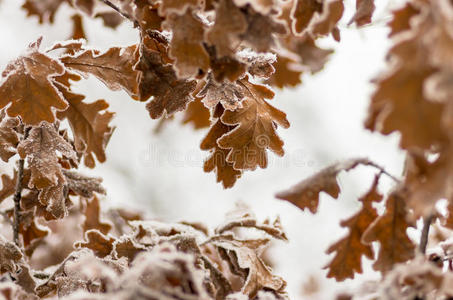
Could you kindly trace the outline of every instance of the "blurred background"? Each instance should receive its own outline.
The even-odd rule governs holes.
[[[124,205],[146,211],[149,217],[167,221],[201,221],[213,227],[221,222],[226,212],[232,209],[238,200],[248,204],[260,219],[279,215],[290,241],[275,243],[269,253],[274,270],[288,281],[288,291],[292,299],[333,299],[335,294],[350,289],[357,289],[364,281],[380,278],[371,269],[369,261],[364,261],[366,275],[340,283],[325,278],[327,272],[323,268],[332,258],[324,253],[329,245],[341,238],[347,231],[339,226],[339,222],[355,213],[360,207],[358,199],[370,186],[375,170],[361,167],[339,176],[342,193],[337,201],[322,193],[318,213],[314,215],[275,198],[275,193],[286,189],[324,167],[336,162],[355,157],[367,157],[386,168],[391,173],[398,176],[402,170],[404,155],[398,148],[399,135],[384,136],[364,130],[363,124],[373,86],[369,81],[385,68],[384,56],[391,42],[387,38],[388,31],[385,25],[390,19],[390,9],[398,6],[398,1],[377,1],[373,24],[359,29],[346,25],[353,14],[355,1],[345,0],[346,10],[341,25],[341,43],[336,43],[330,37],[320,41],[321,45],[335,50],[324,70],[314,75],[304,73],[301,87],[277,92],[272,104],[286,113],[291,125],[289,129],[279,129],[278,133],[285,143],[285,156],[281,158],[270,153],[268,168],[245,173],[232,189],[224,190],[221,184],[216,184],[215,173],[203,173],[202,164],[208,153],[199,150],[200,142],[207,130],[196,131],[190,126],[181,124],[179,115],[165,126],[159,134],[152,133],[159,121],[150,119],[144,103],[134,102],[125,92],[111,92],[97,80],[91,78],[76,85],[74,89],[87,95],[87,100],[107,99],[111,106],[110,110],[117,113],[114,122],[117,127],[107,148],[107,162],[85,172],[90,175],[103,177],[108,193],[103,205]],[[19,0],[0,0],[0,69],[26,49],[27,45],[42,35],[44,48],[59,40],[69,37],[73,26],[69,18],[72,12],[65,4],[59,9],[54,25],[39,25],[37,18],[27,18]],[[139,34],[126,21],[116,31],[104,27],[101,20],[85,18],[84,23],[89,45],[102,50],[115,45],[123,46],[136,43]],[[384,192],[391,188],[392,183],[384,176],[379,189]]]

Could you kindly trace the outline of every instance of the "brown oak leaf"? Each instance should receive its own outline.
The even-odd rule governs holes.
[[[64,3],[71,3],[67,0],[26,0],[22,7],[24,9],[27,11],[27,16],[37,16],[39,20],[39,23],[53,23],[54,21],[55,15],[60,6]]]
[[[202,141],[200,145],[201,150],[210,151],[210,155],[204,163],[203,168],[205,172],[210,172],[215,171],[217,176],[217,182],[222,182],[224,188],[229,188],[233,186],[238,178],[241,176],[242,172],[233,168],[233,163],[227,161],[227,158],[229,151],[218,146],[217,140],[225,134],[232,130],[234,127],[226,125],[221,122],[220,118],[224,110],[219,104],[215,109],[214,116],[217,119],[210,129],[206,136]]]
[[[166,50],[164,45],[155,39],[146,36],[140,48],[140,60],[136,66],[137,70],[141,71],[140,88],[140,99],[145,100],[154,95],[154,99],[147,103],[147,108],[150,114],[151,118],[156,119],[161,117],[162,115],[169,116],[178,111],[184,110],[189,102],[193,100],[192,94],[196,87],[196,81],[190,80],[178,79],[171,65],[167,64],[164,59]]]
[[[380,246],[377,260],[373,263],[373,268],[378,271],[385,273],[391,270],[395,264],[405,262],[413,258],[415,254],[415,246],[408,236],[406,230],[413,225],[407,221],[408,213],[405,202],[405,198],[402,191],[396,189],[387,197],[385,212],[374,221],[363,234],[362,241],[368,243],[375,241],[379,242]]]
[[[92,229],[85,232],[85,241],[75,243],[75,248],[86,248],[90,249],[98,256],[102,258],[112,253],[113,248],[113,244],[116,239],[110,236],[105,235],[94,229]]]
[[[233,55],[235,51],[234,51],[241,42],[239,36],[247,30],[247,24],[245,16],[241,10],[233,3],[233,0],[220,0],[216,4],[215,24],[206,31],[206,41],[212,45],[215,46],[217,55],[220,57]]]
[[[57,90],[51,81],[53,77],[64,74],[65,68],[59,62],[38,51],[41,41],[41,37],[38,41],[30,45],[27,53],[9,64],[1,75],[5,78],[0,87],[0,109],[10,104],[6,110],[9,116],[15,117],[19,115],[25,124],[36,125],[42,121],[46,121],[52,123],[55,119],[55,114],[52,108],[56,110],[62,110],[67,108],[67,103]]]
[[[185,13],[187,9],[200,7],[202,3],[202,1],[198,0],[164,0],[166,1],[162,1],[158,11],[160,15],[165,16],[171,13],[175,13],[181,15]]]
[[[13,177],[12,178],[6,174],[1,174],[2,187],[0,191],[0,203],[8,197],[14,194],[16,185],[17,177],[17,172],[15,172]]]
[[[222,123],[231,126],[236,126],[235,128],[218,139],[217,142],[220,148],[231,149],[226,159],[229,163],[233,163],[233,167],[238,170],[243,170],[247,169],[254,170],[258,166],[262,168],[267,167],[267,155],[266,150],[269,149],[281,157],[284,153],[283,147],[283,142],[276,133],[277,124],[285,128],[289,128],[289,123],[286,118],[286,114],[267,103],[265,99],[273,99],[274,93],[265,86],[251,83],[246,78],[238,82],[243,88],[245,96],[241,103],[242,107],[234,111],[225,111],[221,118]]]
[[[86,50],[78,52],[74,55],[64,55],[60,60],[64,63],[66,67],[78,72],[85,76],[92,74],[106,85],[110,89],[115,91],[122,89],[126,91],[130,96],[136,99],[139,92],[138,82],[139,78],[139,73],[133,68],[137,61],[137,46],[134,45],[126,47],[115,47],[109,48],[106,52],[102,53],[97,50]]]
[[[99,199],[95,194],[91,199],[87,199],[86,204],[84,215],[85,215],[85,220],[83,224],[83,231],[85,232],[91,229],[99,230],[103,234],[108,234],[108,233],[112,227],[111,223],[101,222],[101,213]]]
[[[340,222],[341,226],[349,229],[348,234],[343,238],[329,247],[326,253],[328,254],[336,252],[334,257],[330,263],[325,267],[328,271],[327,278],[334,278],[338,281],[342,281],[348,278],[354,278],[354,273],[362,273],[362,263],[361,265],[362,255],[372,260],[374,257],[374,252],[372,246],[363,244],[361,239],[365,231],[378,216],[376,209],[372,207],[373,202],[381,202],[382,196],[377,190],[377,186],[379,182],[379,176],[376,176],[371,189],[363,196],[358,200],[362,202],[362,207],[360,211],[348,219]]]
[[[173,67],[175,68],[177,76],[180,78],[187,78],[195,76],[199,74],[201,69],[201,74],[205,73],[209,67],[209,56],[203,45],[204,37],[204,26],[200,19],[195,16],[193,12],[189,9],[183,15],[173,14],[169,15],[163,25],[164,28],[172,31],[172,37],[170,45],[169,55],[174,61]]]
[[[356,0],[356,12],[348,23],[348,25],[349,25],[355,22],[357,26],[361,26],[372,23],[371,22],[372,16],[375,9],[374,0]]]
[[[388,24],[391,30],[388,36],[392,36],[410,29],[411,28],[410,21],[412,17],[416,15],[420,12],[411,2],[407,2],[404,6],[397,10],[393,11],[393,18]]]
[[[319,196],[320,192],[324,192],[336,199],[341,191],[337,181],[337,175],[342,171],[348,171],[354,168],[360,164],[367,165],[372,163],[366,159],[361,158],[357,159],[353,159],[332,165],[325,168],[313,175],[305,179],[288,190],[280,192],[275,196],[279,199],[288,201],[303,210],[307,207],[312,214],[316,213],[319,205]]]
[[[323,4],[317,0],[296,0],[295,4],[293,4],[292,17],[293,20],[292,25],[292,30],[297,34],[302,34],[307,28],[316,13],[321,13],[323,8]]]
[[[33,127],[30,131],[28,136],[25,140],[21,141],[18,147],[18,152],[21,158],[27,157],[28,167],[31,172],[30,179],[27,185],[31,188],[36,188],[41,189],[56,185],[60,182],[66,182],[60,167],[56,151],[60,152],[63,156],[76,160],[76,155],[72,146],[62,137],[59,134],[53,125],[48,123],[43,122],[40,126]]]
[[[237,108],[241,107],[241,102],[245,96],[244,88],[241,84],[234,82],[231,83],[227,81],[224,81],[220,83],[216,82],[211,75],[208,78],[206,83],[202,89],[197,95],[198,96],[203,98],[202,102],[209,108],[214,108],[220,103],[224,109],[232,111],[236,110]]]
[[[59,90],[65,97],[69,104],[68,108],[65,111],[59,112],[57,116],[61,119],[65,118],[69,121],[74,137],[75,147],[78,152],[83,153],[84,162],[87,167],[93,168],[95,165],[94,155],[100,163],[106,161],[105,149],[115,128],[109,125],[114,115],[115,114],[106,110],[109,106],[105,100],[98,100],[91,103],[87,103],[83,101],[85,97],[82,95],[73,93],[66,86],[58,84]]]
[[[8,241],[2,236],[0,236],[0,274],[7,272],[16,272],[17,268],[17,264],[23,257],[23,256],[19,248],[13,243]]]
[[[18,134],[16,130],[19,125],[19,120],[16,118],[11,118],[7,117],[5,112],[3,109],[0,113],[0,157],[4,162],[8,162],[11,157],[16,154],[16,148],[19,142],[19,138]]]
[[[102,180],[103,182],[102,178],[94,177],[90,177],[86,176],[74,171],[65,170],[63,169],[62,171],[65,177],[68,189],[76,194],[86,198],[90,198],[94,196],[94,191],[100,194],[104,194],[106,193],[105,189],[101,186]]]
[[[278,55],[277,59],[273,65],[275,72],[269,79],[266,83],[272,86],[277,87],[281,89],[285,87],[295,87],[301,83],[301,79],[302,69],[301,65],[291,58],[286,56]]]
[[[336,41],[340,41],[340,33],[337,25],[343,15],[344,9],[344,5],[343,0],[334,0],[330,1],[325,1],[323,7],[322,12],[316,20],[311,26],[310,31],[314,36],[325,36],[331,34]]]

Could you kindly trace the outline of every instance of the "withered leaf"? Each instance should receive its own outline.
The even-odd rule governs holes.
[[[94,196],[94,191],[101,194],[105,194],[106,192],[102,185],[102,178],[86,176],[74,171],[62,170],[66,180],[67,185],[70,191],[74,192],[76,194],[86,198],[90,198]]]
[[[75,248],[87,248],[92,250],[99,257],[103,258],[111,253],[113,249],[113,243],[115,242],[115,238],[105,235],[94,229],[92,229],[85,232],[85,241],[75,243]]]
[[[4,162],[8,162],[11,157],[16,154],[16,148],[19,142],[19,138],[18,134],[16,130],[17,126],[19,126],[19,120],[16,118],[11,118],[7,117],[5,112],[2,110],[0,113],[0,157]]]
[[[55,15],[59,7],[65,2],[69,3],[68,0],[26,0],[22,7],[24,9],[27,11],[27,16],[37,16],[41,24],[46,22],[50,23],[54,22]]]
[[[246,32],[241,35],[241,39],[253,49],[258,52],[267,52],[276,43],[275,36],[276,34],[283,35],[287,33],[286,26],[278,20],[268,15],[263,15],[252,10],[248,8],[246,16],[247,24],[247,28]]]
[[[17,177],[17,172],[15,172],[13,177],[12,178],[6,174],[1,174],[2,187],[0,191],[0,203],[8,197],[14,194],[16,185]]]
[[[209,108],[214,108],[220,103],[224,109],[228,110],[233,111],[240,107],[242,99],[245,97],[244,88],[240,83],[224,81],[220,83],[217,83],[212,76],[208,76],[207,81],[202,90],[196,95],[203,98],[202,102]]]
[[[207,42],[216,47],[216,54],[220,57],[233,55],[236,48],[240,42],[239,36],[247,30],[247,23],[244,15],[240,9],[233,3],[233,0],[221,0],[216,3],[216,9],[215,22],[206,33],[206,38]]]
[[[292,17],[293,19],[292,25],[292,29],[296,34],[300,34],[304,32],[307,28],[315,14],[316,13],[321,13],[323,8],[323,3],[316,0],[296,0],[294,5]]]
[[[136,19],[140,24],[141,29],[146,32],[152,30],[162,30],[162,23],[165,19],[158,15],[158,4],[152,4],[147,0],[134,0],[135,6],[134,14]]]
[[[96,50],[86,50],[79,52],[72,56],[70,55],[63,56],[61,59],[65,66],[85,76],[92,74],[105,84],[108,88],[115,91],[122,89],[126,91],[131,97],[136,98],[139,92],[138,85],[139,73],[133,67],[137,61],[137,46],[134,45],[126,47],[115,47],[109,48],[106,52],[102,53]]]
[[[212,46],[207,47],[210,58],[210,65],[212,73],[216,81],[221,82],[227,79],[232,82],[233,82],[243,77],[247,69],[247,65],[236,58],[232,56],[226,56],[218,57],[216,53],[216,47]]]
[[[103,234],[107,234],[113,226],[109,223],[103,222],[101,220],[101,213],[99,199],[95,194],[91,199],[87,199],[86,204],[84,215],[85,215],[85,220],[83,224],[83,231],[85,232],[91,229],[99,230]]]
[[[190,102],[185,110],[184,115],[182,121],[183,124],[187,124],[192,123],[195,129],[199,129],[206,128],[210,126],[210,110],[202,103],[202,98],[197,96],[199,89],[197,88],[194,93],[194,101]]]
[[[340,34],[338,29],[337,24],[343,15],[344,7],[343,0],[334,0],[330,1],[325,1],[322,12],[314,23],[310,29],[311,33],[316,36],[325,36],[331,33],[333,37],[336,41],[340,41]]]
[[[210,172],[215,171],[217,176],[217,182],[222,182],[224,188],[229,188],[233,186],[238,178],[241,176],[242,172],[233,168],[233,163],[227,161],[229,150],[218,147],[217,140],[225,134],[232,130],[234,127],[226,125],[221,122],[220,118],[224,111],[224,109],[219,105],[215,108],[214,117],[218,119],[211,127],[205,138],[201,142],[200,146],[201,150],[210,151],[211,154],[204,163],[203,168],[205,172]]]
[[[57,182],[53,185],[48,186],[43,188],[39,191],[39,195],[38,198],[41,204],[45,206],[47,211],[51,213],[55,218],[65,218],[68,214],[69,198],[66,197],[67,191],[66,192],[67,187],[65,185],[64,177],[61,178],[59,177]]]
[[[43,122],[40,126],[33,127],[30,131],[28,136],[25,140],[21,141],[18,147],[18,152],[21,158],[27,157],[28,166],[31,172],[30,179],[28,185],[31,188],[36,188],[40,189],[56,185],[60,182],[65,182],[65,179],[61,171],[56,151],[58,151],[64,156],[69,158],[76,159],[76,154],[70,144],[62,137],[59,134],[53,125],[48,123]]]
[[[73,22],[73,30],[71,35],[71,39],[76,40],[82,39],[86,39],[86,36],[85,31],[83,25],[83,19],[81,15],[80,14],[76,14],[71,17],[71,18]]]
[[[262,168],[267,167],[267,155],[266,150],[269,149],[281,157],[284,153],[282,146],[283,142],[276,133],[277,124],[285,128],[289,128],[289,123],[286,118],[286,114],[267,103],[265,99],[273,99],[274,93],[265,86],[250,83],[246,78],[238,82],[243,86],[245,96],[241,103],[242,107],[234,111],[225,111],[221,118],[222,123],[231,126],[236,126],[234,129],[227,133],[217,140],[218,145],[222,148],[227,149],[231,149],[226,160],[232,164],[235,169],[240,170],[248,169],[253,170],[258,166]]]
[[[106,159],[105,152],[105,148],[109,141],[114,129],[110,124],[114,114],[106,110],[109,106],[105,100],[100,100],[90,103],[82,102],[86,98],[82,95],[73,93],[67,87],[58,84],[59,91],[63,94],[70,105],[66,110],[58,113],[58,117],[61,119],[67,118],[71,127],[74,137],[75,147],[77,151],[83,153],[84,162],[87,167],[93,168],[95,164],[94,154],[99,162],[104,162]]]
[[[123,22],[124,18],[115,11],[111,12],[109,11],[107,12],[101,12],[96,14],[95,17],[97,18],[101,18],[103,22],[104,26],[109,27],[113,29],[115,29]]]
[[[408,228],[414,226],[407,221],[408,214],[403,193],[398,190],[394,190],[388,197],[386,201],[386,208],[384,214],[378,217],[368,228],[363,234],[362,241],[366,243],[370,243],[374,241],[378,241],[380,245],[377,261],[373,264],[373,269],[385,273],[391,270],[395,264],[404,262],[413,258],[415,254],[415,246],[408,236],[406,232]]]
[[[33,43],[29,46],[28,52],[9,64],[1,75],[5,78],[0,87],[0,109],[10,104],[6,110],[9,116],[15,117],[19,115],[24,123],[32,125],[37,125],[42,121],[46,121],[52,123],[55,119],[55,115],[52,109],[61,110],[65,109],[68,104],[60,94],[52,83],[52,77],[64,74],[65,68],[57,61],[38,51],[41,41],[41,37],[37,42]]]
[[[362,26],[371,23],[372,16],[375,9],[374,0],[356,0],[356,11],[352,18],[351,19],[348,24],[349,25],[355,22],[357,26]]]
[[[270,84],[272,86],[277,87],[281,89],[288,86],[293,87],[298,86],[301,82],[300,78],[302,73],[301,65],[291,58],[280,55],[278,55],[276,61],[273,65],[275,72],[269,79],[266,83]]]
[[[397,10],[393,11],[393,16],[392,20],[388,23],[388,25],[391,29],[389,36],[393,36],[394,35],[407,30],[411,28],[410,23],[411,18],[416,15],[420,12],[411,2],[407,2],[404,6]]]
[[[31,214],[30,219],[32,219],[30,223],[31,224],[22,223],[19,231],[23,239],[23,242],[25,249],[32,244],[33,241],[41,239],[45,237],[49,234],[50,230],[47,228],[38,224],[36,219],[35,219],[33,214],[33,210],[32,210],[28,212]],[[25,217],[23,213],[21,215],[21,219]]]
[[[159,14],[163,16],[173,13],[181,15],[185,13],[189,8],[196,8],[200,6],[202,1],[198,0],[164,0],[166,1],[162,1],[160,6],[159,7]]]
[[[371,188],[363,197],[358,200],[362,202],[362,207],[360,211],[348,219],[340,222],[341,226],[349,229],[348,234],[343,238],[329,247],[326,253],[328,254],[336,252],[335,256],[329,264],[325,267],[328,271],[327,278],[334,278],[338,281],[342,281],[348,278],[354,278],[354,273],[362,273],[362,264],[361,266],[362,255],[372,260],[374,257],[374,252],[372,246],[363,244],[361,240],[364,232],[369,226],[378,216],[376,209],[372,205],[373,202],[378,202],[382,200],[382,196],[377,190],[377,185],[379,181],[379,176],[376,176]]]
[[[279,193],[276,196],[277,198],[288,201],[303,210],[307,207],[312,213],[316,213],[319,205],[319,196],[320,192],[324,192],[336,199],[341,191],[337,181],[337,175],[342,171],[348,171],[354,168],[360,164],[367,164],[370,162],[366,159],[358,158],[360,159],[353,159],[340,163],[335,164],[327,167],[297,184],[290,189]]]
[[[23,256],[19,248],[13,243],[8,241],[0,235],[0,274],[7,272],[15,272],[17,269],[17,263],[21,260]]]
[[[159,118],[163,115],[169,116],[178,111],[184,110],[189,102],[193,100],[192,94],[196,87],[196,81],[190,80],[178,79],[171,65],[166,64],[163,59],[165,49],[162,49],[163,45],[158,41],[147,36],[143,41],[140,48],[140,60],[136,66],[136,69],[142,72],[140,82],[140,99],[145,100],[154,95],[154,99],[147,103],[147,108],[150,114],[151,118],[155,119]]]
[[[272,274],[271,269],[264,263],[259,254],[259,248],[263,247],[269,240],[239,240],[230,235],[223,235],[212,238],[212,243],[223,251],[221,252],[225,259],[229,260],[230,268],[232,268],[232,272],[243,277],[246,281],[242,287],[241,292],[251,298],[255,297],[259,290],[263,289],[267,289],[279,292],[285,287],[286,283],[282,278]]]
[[[169,55],[175,60],[173,65],[179,78],[187,78],[195,76],[198,74],[200,69],[204,74],[209,67],[209,56],[203,45],[204,37],[204,25],[194,14],[191,10],[187,10],[183,15],[173,14],[169,15],[163,25],[164,28],[168,30],[172,30],[172,39],[171,39]]]

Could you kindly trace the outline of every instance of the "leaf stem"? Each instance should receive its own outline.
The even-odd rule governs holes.
[[[424,223],[421,235],[420,243],[419,248],[420,252],[424,254],[426,253],[426,249],[428,241],[428,237],[430,228],[430,226],[434,218],[434,216],[435,215],[431,214],[430,215],[424,218]]]
[[[15,188],[15,192],[13,197],[14,205],[14,214],[13,231],[13,235],[14,243],[20,248],[20,243],[19,236],[21,216],[20,207],[20,203],[22,195],[23,186],[22,183],[24,175],[24,163],[25,163],[24,159],[20,158],[17,163],[18,165],[17,170],[18,174]],[[30,127],[24,127],[24,134],[22,140],[25,140],[28,136],[29,130],[30,132]]]

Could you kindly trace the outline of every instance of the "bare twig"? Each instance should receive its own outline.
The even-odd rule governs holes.
[[[126,19],[127,19],[133,23],[135,27],[140,27],[140,25],[139,23],[134,17],[123,11],[116,5],[114,4],[109,0],[99,0],[102,2],[113,9],[123,17]]]
[[[379,170],[380,172],[381,173],[386,175],[397,183],[399,183],[402,181],[395,176],[386,171],[383,167],[367,159],[364,160],[363,165],[371,166]]]
[[[24,175],[24,159],[18,159],[17,166],[18,164],[17,170],[18,174],[15,188],[15,192],[13,197],[14,203],[14,211],[13,234],[14,242],[19,248],[20,246],[19,234],[20,226],[21,213],[20,210],[20,203],[22,195],[22,190],[23,188],[22,183]],[[22,140],[25,140],[28,136],[29,131],[31,127],[24,127],[24,134]]]
[[[434,218],[434,215],[432,214],[424,218],[424,223],[421,235],[420,243],[419,248],[420,252],[424,254],[426,253],[426,249],[428,241],[428,237],[430,228],[430,226]]]

